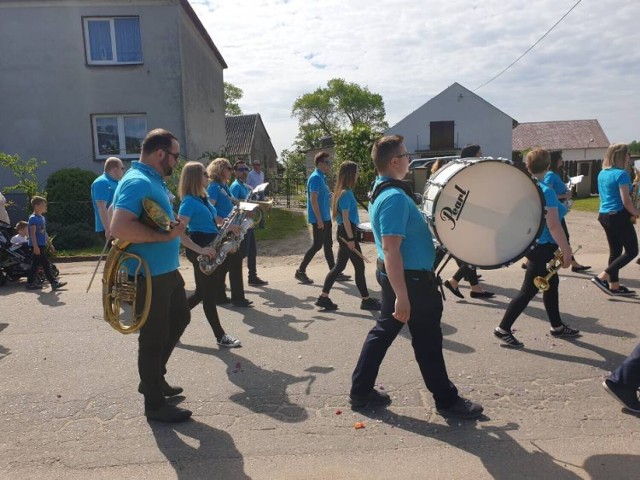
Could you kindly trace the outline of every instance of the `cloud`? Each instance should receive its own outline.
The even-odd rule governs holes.
[[[277,151],[290,147],[297,132],[297,122],[289,114],[296,97],[325,85],[329,79],[338,77],[362,85],[383,96],[389,124],[394,124],[454,82],[473,90],[504,69],[536,41],[575,4],[575,0],[482,0],[470,6],[468,0],[431,0],[423,2],[404,0],[325,0],[319,2],[302,0],[189,0],[229,65],[224,78],[244,90],[240,105],[246,113],[260,112]],[[612,141],[629,141],[640,138],[640,101],[637,93],[640,68],[640,31],[635,24],[640,15],[640,3],[603,0],[599,2],[582,2],[544,39],[512,68],[476,93],[518,121],[532,121],[597,118]]]

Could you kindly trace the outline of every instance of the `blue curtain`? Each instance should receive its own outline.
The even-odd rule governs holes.
[[[113,60],[113,55],[111,43],[110,24],[109,20],[92,20],[88,22],[88,28],[90,48],[90,57],[92,61],[108,61]]]
[[[141,42],[139,22],[139,18],[116,18],[114,22],[116,41],[117,58],[119,62],[142,62]]]

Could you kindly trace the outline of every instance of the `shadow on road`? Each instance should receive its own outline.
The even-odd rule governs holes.
[[[176,424],[165,424],[157,422],[148,422],[160,450],[174,469],[178,479],[185,480],[209,478],[250,479],[244,472],[244,462],[242,456],[236,447],[231,436],[227,433],[203,423],[193,421]]]
[[[605,479],[628,480],[637,479],[639,474],[638,467],[640,464],[640,456],[636,455],[612,454],[605,454],[603,455],[594,455],[586,459],[584,466],[585,471],[590,474],[590,478],[595,479]]]
[[[0,345],[0,360],[1,360],[10,354],[10,349],[5,347],[2,345]],[[5,323],[0,323],[0,332],[1,332],[10,324]]]

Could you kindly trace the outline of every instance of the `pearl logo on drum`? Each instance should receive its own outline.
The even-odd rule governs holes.
[[[440,216],[441,220],[446,221],[451,221],[452,225],[451,230],[455,229],[456,223],[460,216],[471,191],[462,189],[459,185],[455,184],[455,188],[459,193],[455,204],[453,208],[449,207],[444,207],[440,212]]]

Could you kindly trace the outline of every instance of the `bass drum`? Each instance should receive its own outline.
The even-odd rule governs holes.
[[[422,209],[434,237],[455,258],[468,265],[488,269],[504,267],[523,257],[533,247],[544,226],[544,196],[535,179],[505,160],[473,158],[457,160],[450,162],[433,174],[425,185]]]

